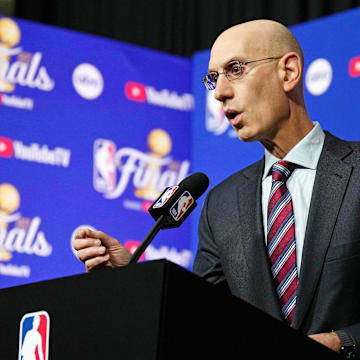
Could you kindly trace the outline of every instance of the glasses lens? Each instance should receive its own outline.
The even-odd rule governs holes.
[[[231,64],[229,71],[226,72],[226,75],[229,80],[234,80],[238,78],[242,75],[243,71],[243,66],[240,62],[236,62]]]
[[[204,76],[203,81],[204,84],[208,91],[209,90],[214,90],[215,88],[215,83],[211,75],[209,74],[208,74]]]

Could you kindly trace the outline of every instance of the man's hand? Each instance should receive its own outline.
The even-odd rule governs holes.
[[[131,254],[119,241],[100,231],[93,231],[85,228],[77,231],[73,245],[74,249],[77,250],[77,256],[85,265],[87,272],[99,267],[119,267],[127,264],[131,256]]]
[[[332,332],[328,333],[321,333],[317,334],[309,335],[310,338],[318,342],[334,351],[339,352],[341,347],[341,342],[338,336],[335,332]]]

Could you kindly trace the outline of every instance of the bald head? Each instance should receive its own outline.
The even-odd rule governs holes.
[[[245,47],[246,53],[255,58],[274,56],[282,56],[289,52],[294,52],[298,54],[303,64],[303,52],[298,42],[290,30],[280,23],[270,20],[255,20],[236,25],[226,30],[218,36],[213,45],[213,49],[217,48],[219,44],[232,44],[232,46],[238,41],[242,41]]]
[[[303,85],[302,72],[304,61],[303,52],[298,42],[290,30],[283,25],[275,21],[262,19],[250,21],[230,27],[219,35],[212,46],[209,67],[209,72],[213,71],[218,72],[226,64],[230,62],[235,58],[240,61],[244,62],[269,58],[282,58],[286,55],[292,56],[296,54],[298,60],[299,80],[295,90],[291,93],[297,97],[297,101],[304,102],[303,95]]]
[[[248,141],[258,140],[265,144],[272,144],[271,149],[277,148],[276,154],[280,157],[290,149],[298,139],[311,129],[313,125],[307,114],[303,93],[303,82],[302,78],[303,64],[303,53],[299,44],[291,32],[284,26],[277,22],[269,20],[254,20],[231,27],[219,35],[212,46],[209,67],[209,74],[206,80],[210,82],[214,90],[214,96],[221,104],[225,114],[241,140]]]

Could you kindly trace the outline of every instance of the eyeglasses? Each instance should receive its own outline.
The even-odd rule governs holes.
[[[245,62],[237,61],[233,61],[228,64],[224,72],[220,73],[214,72],[209,73],[203,77],[202,81],[205,86],[207,90],[214,90],[216,87],[216,83],[220,74],[224,74],[229,81],[232,81],[237,79],[244,73],[245,67],[248,64],[266,60],[273,60],[282,58],[280,56],[276,57],[269,57],[261,59],[250,61]]]

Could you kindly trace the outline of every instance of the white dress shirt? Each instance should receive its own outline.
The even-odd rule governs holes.
[[[324,142],[325,135],[318,122],[314,122],[314,127],[302,140],[293,147],[283,160],[294,163],[303,167],[295,169],[286,184],[291,195],[292,199],[295,224],[296,252],[297,269],[299,274],[300,270],[304,239],[313,188],[317,166]],[[265,239],[267,245],[267,216],[269,197],[272,183],[271,168],[274,163],[280,160],[265,149],[265,164],[262,182],[262,204],[263,220]]]

